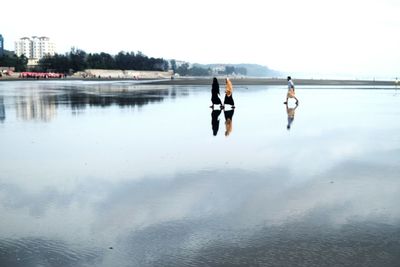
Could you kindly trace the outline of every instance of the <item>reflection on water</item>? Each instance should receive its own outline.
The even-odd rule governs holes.
[[[217,136],[218,133],[220,120],[219,117],[222,112],[222,110],[220,109],[213,109],[211,113],[211,121],[213,136]],[[223,112],[224,112],[225,122],[225,135],[226,137],[230,135],[232,131],[232,122],[234,113],[234,109],[230,109],[228,110],[224,109]]]
[[[55,117],[57,113],[56,99],[55,96],[45,96],[38,94],[31,94],[28,96],[17,96],[15,103],[16,113],[17,117],[26,120],[34,120],[49,121]]]
[[[74,90],[58,97],[57,96],[56,102],[65,104],[69,106],[73,109],[84,109],[92,106],[97,107],[108,107],[114,105],[121,107],[128,107],[143,106],[152,103],[161,102],[164,98],[174,96],[174,94],[168,90],[152,90],[132,92],[99,92],[94,92],[78,91]]]
[[[90,250],[79,248],[73,248],[67,244],[57,240],[49,240],[38,238],[24,238],[19,240],[7,239],[0,240],[0,260],[1,266],[72,266],[97,266],[99,257],[102,253],[102,251]]]
[[[254,86],[235,90],[236,110],[212,110],[210,127],[209,86],[187,87],[151,86],[111,83],[6,83],[0,83],[0,191],[0,266],[145,266],[400,266],[400,216],[399,201],[400,145],[399,98],[393,95],[393,90],[334,90],[327,88],[296,89],[302,100],[299,116],[293,121],[297,107],[286,106],[284,113],[281,100],[287,88]],[[340,108],[328,108],[320,99],[341,103]],[[287,121],[291,130],[289,135],[282,123]],[[75,110],[84,111],[78,116],[73,115]],[[126,107],[143,107],[140,111]]]
[[[3,97],[0,97],[0,122],[2,122],[6,119],[6,115],[5,110],[4,101]]]
[[[218,132],[219,128],[219,117],[222,111],[223,110],[218,109],[214,110],[214,108],[211,113],[211,120],[213,136],[216,136]]]
[[[293,107],[289,107],[289,105],[290,104],[286,103],[287,120],[287,130],[290,130],[291,128],[291,126],[294,120],[295,115],[295,111],[298,106],[297,102],[296,105]]]
[[[15,89],[20,91],[15,92],[14,99],[15,102],[16,116],[24,120],[34,120],[47,122],[53,119],[57,116],[57,110],[60,105],[71,108],[73,113],[79,113],[89,107],[108,107],[112,106],[127,107],[139,107],[153,103],[161,102],[166,98],[174,99],[178,96],[182,96],[187,95],[186,90],[178,90],[175,88],[161,88],[138,85],[132,86],[121,84],[111,84],[107,83],[103,84],[69,85],[53,85],[37,84],[31,83],[31,84],[20,86],[20,88],[13,86],[9,90]],[[5,120],[5,112],[3,100],[1,98],[0,107],[0,120]],[[42,91],[42,87],[47,88]]]
[[[232,110],[224,110],[225,122],[225,136],[229,136],[231,134],[232,130],[232,124],[234,112],[234,109],[230,109]]]

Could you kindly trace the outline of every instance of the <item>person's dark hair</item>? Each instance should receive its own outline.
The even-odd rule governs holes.
[[[287,80],[291,80],[291,76],[289,76],[288,75]]]
[[[213,92],[217,93],[218,95],[219,93],[219,85],[218,81],[216,77],[213,78],[212,88]]]

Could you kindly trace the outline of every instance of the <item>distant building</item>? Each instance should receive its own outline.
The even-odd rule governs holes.
[[[176,68],[178,68],[184,64],[188,64],[189,68],[193,65],[192,64],[188,62],[180,60],[177,60],[173,59],[175,62]],[[172,58],[171,60],[167,60],[169,64],[170,68],[172,65]]]
[[[0,35],[0,56],[3,56],[4,54],[4,40],[1,34]]]
[[[15,42],[15,54],[18,56],[24,55],[32,62],[36,62],[47,55],[53,56],[55,53],[55,44],[51,42],[49,37],[41,37],[33,36],[32,38],[24,37]]]
[[[218,66],[213,66],[211,69],[211,70],[214,75],[216,75],[220,74],[225,73],[226,67],[225,65],[216,65]]]
[[[14,50],[16,55],[19,56],[25,55],[25,57],[30,58],[32,58],[32,43],[29,37],[24,37],[19,40],[20,41],[15,42],[15,50]]]
[[[42,58],[47,55],[53,56],[55,53],[55,44],[50,41],[50,38],[46,37],[38,37],[34,36],[33,38],[32,36],[32,58],[38,59]]]

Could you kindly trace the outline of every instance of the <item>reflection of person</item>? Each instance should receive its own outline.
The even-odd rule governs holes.
[[[287,130],[290,130],[291,126],[291,125],[293,122],[295,114],[295,110],[298,106],[298,105],[296,102],[296,106],[291,108],[289,108],[287,102],[286,105],[286,110],[288,118]]]
[[[221,113],[221,110],[213,110],[211,114],[211,122],[212,126],[213,136],[216,136],[218,132],[219,128],[219,117]]]
[[[295,89],[293,81],[292,81],[290,76],[287,77],[288,85],[288,90],[286,98],[286,101],[283,103],[286,104],[288,103],[288,98],[294,98],[296,101],[296,105],[297,105],[299,101],[298,100],[295,95]]]
[[[5,109],[3,97],[0,97],[0,122],[3,122],[5,119],[6,118]]]
[[[220,91],[219,84],[217,78],[214,77],[213,80],[211,92],[212,95],[211,99],[212,103],[213,104],[209,107],[214,108],[214,104],[215,105],[219,104],[221,109],[223,106],[221,100],[219,96],[220,95]]]
[[[226,128],[225,132],[225,136],[231,135],[230,134],[232,130],[232,119],[234,114],[234,110],[232,109],[230,110],[226,110],[224,111],[225,121],[225,128]]]
[[[232,82],[228,79],[230,78],[226,78],[226,89],[225,94],[224,105],[227,104],[231,105],[233,109],[234,107],[235,109],[234,103],[233,96],[232,98],[233,89]]]

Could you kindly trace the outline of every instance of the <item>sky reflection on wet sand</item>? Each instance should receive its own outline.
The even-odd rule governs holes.
[[[182,87],[132,85],[128,83],[0,83],[0,213],[0,266],[260,266],[398,266],[400,259],[399,195],[400,151],[399,95],[395,89],[377,89],[298,87],[297,94],[300,100],[291,128],[287,131],[287,111],[284,104],[285,88],[261,86],[237,87],[234,92],[236,106],[231,123],[232,130],[227,137],[224,112],[213,120],[210,105],[210,88],[202,86]],[[213,136],[213,125],[219,121],[218,132]]]

